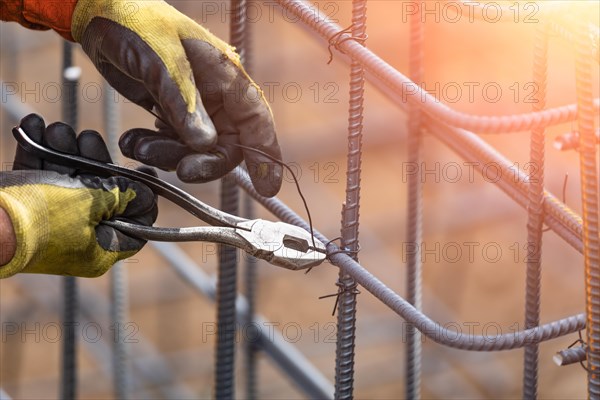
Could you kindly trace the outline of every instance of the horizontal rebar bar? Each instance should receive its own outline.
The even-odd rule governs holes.
[[[585,361],[587,358],[587,346],[577,346],[557,352],[553,357],[553,361],[559,366],[571,365],[571,364]]]
[[[342,29],[327,18],[313,5],[303,0],[276,0],[279,5],[284,8],[289,15],[293,15],[301,22],[309,27],[326,40],[331,40],[337,33],[335,46],[331,46],[347,54],[363,65],[366,70],[370,72],[397,93],[403,96],[404,100],[416,104],[427,114],[449,125],[481,133],[498,133],[523,131],[542,126],[550,126],[575,120],[577,115],[577,106],[573,104],[540,111],[503,116],[486,116],[474,115],[454,110],[441,102],[379,57],[346,34],[338,35]],[[594,104],[595,110],[600,110],[600,99],[595,99]]]
[[[447,328],[437,323],[415,308],[409,303],[349,256],[339,252],[337,246],[329,243],[328,250],[331,255],[329,259],[332,263],[342,269],[349,274],[363,287],[409,323],[411,323],[425,335],[437,343],[458,349],[478,351],[497,351],[521,348],[527,345],[538,343],[576,332],[585,328],[585,314],[578,314],[530,329],[490,337],[483,335],[465,335]],[[238,166],[231,174],[242,188],[273,214],[285,222],[297,225],[308,231],[310,225],[276,197],[266,198],[258,194],[254,188],[246,171]],[[330,241],[314,229],[314,236],[326,244]]]

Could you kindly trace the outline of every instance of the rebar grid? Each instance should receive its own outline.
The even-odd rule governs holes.
[[[544,216],[543,204],[544,198],[544,159],[545,131],[544,127],[539,127],[532,130],[530,141],[530,164],[534,167],[528,181],[529,189],[528,193],[527,248],[526,290],[525,311],[525,328],[533,328],[539,325],[540,319],[541,273],[541,259]],[[545,108],[546,101],[548,49],[546,26],[536,28],[534,43],[533,81],[538,89],[532,107],[533,111],[539,111]],[[537,399],[538,369],[538,345],[525,346],[523,385],[523,399]]]
[[[422,307],[422,276],[421,245],[423,238],[422,225],[423,193],[423,184],[419,174],[411,174],[408,179],[407,219],[406,223],[407,235],[406,242],[410,249],[407,253],[407,272],[406,277],[407,301],[420,311]],[[409,325],[407,329],[406,344],[406,372],[405,395],[406,399],[420,399],[422,345],[420,332],[413,325]],[[409,39],[409,76],[415,82],[424,82],[423,48],[424,44],[424,25],[418,12],[410,16]],[[408,108],[407,161],[412,165],[421,165],[422,137],[422,117],[420,109],[414,104],[410,104]]]
[[[328,249],[331,255],[329,259],[332,263],[350,274],[356,281],[360,285],[409,323],[413,324],[425,336],[440,344],[457,349],[477,351],[500,351],[521,348],[525,346],[538,343],[576,332],[585,328],[585,314],[579,314],[544,324],[534,328],[498,335],[492,340],[488,337],[480,335],[466,335],[447,328],[437,323],[418,310],[348,255],[340,253],[336,245],[329,244]],[[310,230],[309,224],[285,204],[275,197],[271,198],[265,198],[256,192],[246,171],[236,168],[231,175],[242,188],[274,215],[283,221]],[[315,237],[325,243],[330,241],[318,231],[314,230]]]
[[[531,161],[538,172],[535,177],[525,177],[520,170],[517,174],[524,179],[517,179],[517,184],[500,184],[511,197],[522,205],[528,205],[528,272],[527,283],[526,332],[535,333],[536,340],[514,341],[501,337],[502,346],[456,346],[464,349],[495,350],[526,346],[524,382],[524,398],[535,398],[537,393],[537,341],[547,334],[550,326],[556,329],[555,323],[539,326],[539,314],[541,238],[545,211],[550,210],[547,223],[569,243],[580,251],[586,251],[585,233],[581,229],[588,216],[584,214],[583,220],[544,189],[543,180],[544,142],[545,127],[576,118],[577,109],[574,104],[544,111],[547,62],[547,36],[545,27],[536,34],[536,47],[534,53],[534,79],[540,88],[532,113],[513,116],[489,117],[473,116],[457,112],[444,105],[436,108],[425,93],[407,93],[406,88],[413,82],[406,82],[403,76],[358,44],[349,36],[343,34],[335,44],[337,49],[352,56],[351,68],[359,62],[379,79],[391,86],[390,91],[409,96],[409,132],[412,133],[415,125],[415,108],[428,114],[427,122],[442,122],[438,130],[450,129],[470,143],[473,151],[461,152],[469,157],[481,152],[494,159],[502,159],[502,156],[479,144],[466,135],[474,135],[461,128],[483,132],[496,133],[532,129],[531,140]],[[334,37],[339,31],[334,29],[335,25],[328,22],[301,0],[277,0],[280,5],[322,36],[328,38]],[[291,211],[275,200],[257,198],[281,218],[289,218],[296,223],[301,223]],[[590,131],[594,140],[593,153],[595,163],[595,138],[593,134],[593,112],[598,109],[599,102],[591,97],[591,81],[587,80],[583,85],[589,93],[589,112],[592,117]],[[360,265],[347,258],[339,264],[334,259],[348,257],[341,254],[336,254],[330,258],[342,269],[349,265],[357,268],[357,275],[351,274],[355,279],[363,273],[370,276]],[[418,216],[409,200],[409,232],[416,228],[414,221]],[[581,324],[582,314],[574,318],[562,320],[558,324],[561,330],[572,323]],[[581,32],[580,39],[585,42],[588,63],[590,58],[589,38]],[[379,297],[379,291],[386,293],[385,288],[373,284],[371,292]],[[411,45],[411,78],[416,81],[412,69],[415,56]],[[585,24],[581,31],[589,35],[589,26]],[[411,187],[410,200],[418,189]],[[599,376],[590,372],[590,382]],[[581,80],[580,68],[578,64],[578,84]],[[578,91],[578,105],[581,106],[581,95]],[[597,197],[594,210],[597,216]],[[245,189],[252,193],[252,189],[246,185]],[[416,104],[417,97],[421,99],[421,104]],[[411,397],[411,392],[407,390],[407,397]],[[584,175],[582,162],[582,181]]]
[[[541,228],[544,222],[566,241],[585,255],[588,335],[588,343],[593,343],[588,350],[590,393],[597,396],[598,380],[599,312],[600,276],[598,269],[598,206],[596,152],[593,115],[598,109],[598,99],[592,99],[589,72],[589,39],[582,28],[578,33],[577,83],[578,95],[577,107],[571,105],[543,111],[538,110],[518,116],[482,117],[459,113],[446,106],[436,108],[430,98],[421,107],[419,101],[422,92],[406,93],[414,86],[408,86],[402,91],[398,90],[403,75],[392,75],[378,82],[397,82],[391,86],[392,98],[401,93],[410,97],[411,131],[414,126],[413,112],[418,109],[429,115],[423,115],[420,124],[466,159],[481,160],[503,160],[502,167],[509,172],[512,164],[500,154],[469,130],[499,133],[503,132],[532,129],[531,161],[537,160],[543,166],[543,134],[545,126],[578,119],[581,136],[581,174],[583,197],[583,219],[545,190],[542,182],[532,182],[521,171],[517,172],[519,179],[497,182],[499,186],[521,205],[528,207],[528,243],[541,244]],[[336,253],[330,260],[340,268],[340,272],[361,285],[428,337],[441,344],[465,350],[494,351],[525,347],[529,349],[540,342],[584,329],[587,322],[582,314],[539,326],[539,314],[530,329],[497,337],[491,344],[489,338],[481,336],[465,336],[444,328],[430,319],[415,306],[392,291],[348,255]],[[237,170],[233,175],[240,185],[262,204],[283,220],[308,228],[305,222],[277,199],[265,199],[256,193],[246,175]],[[361,46],[352,40],[339,40],[338,48],[351,54],[356,52],[353,64],[362,65],[381,79],[381,71],[386,71],[385,66],[356,48]],[[533,269],[531,276],[538,278],[537,287],[527,293],[539,292],[539,253],[532,253],[528,260]],[[298,0],[277,0],[281,5],[289,4],[293,13],[307,4]],[[536,49],[534,76],[543,69]],[[310,19],[315,19],[314,8],[310,9]],[[412,72],[409,78],[418,83]],[[333,245],[328,248],[332,251],[338,250]],[[327,240],[317,233],[318,239]],[[448,117],[445,121],[440,116]]]
[[[473,115],[455,110],[441,103],[437,99],[372,52],[355,41],[347,34],[341,34],[335,48],[361,63],[366,70],[388,85],[390,89],[400,94],[410,103],[417,103],[421,110],[436,119],[454,127],[461,128],[480,133],[505,133],[529,130],[542,126],[550,126],[572,121],[577,118],[577,108],[575,104],[548,109],[543,111],[502,116],[489,116]],[[276,0],[279,5],[301,22],[327,40],[340,32],[339,27],[304,0]],[[594,99],[594,110],[600,110],[600,99]]]

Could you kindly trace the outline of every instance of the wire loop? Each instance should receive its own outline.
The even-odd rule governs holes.
[[[345,53],[339,46],[345,42],[349,40],[354,40],[363,45],[363,47],[368,37],[366,33],[361,36],[348,36],[342,37],[342,35],[351,33],[354,27],[354,23],[353,25],[339,31],[331,36],[328,40],[328,45],[327,49],[330,56],[327,65],[331,63],[333,59],[333,53],[331,49],[332,46],[336,48],[339,52]]]

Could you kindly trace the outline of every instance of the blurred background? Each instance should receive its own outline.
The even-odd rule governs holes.
[[[471,177],[467,164],[436,139],[425,134],[424,159],[431,172],[424,179],[424,312],[438,323],[459,325],[464,333],[508,333],[522,329],[524,320],[526,236],[527,212],[475,171]],[[343,56],[336,53],[330,65],[326,43],[305,31],[295,18],[270,2],[254,2],[252,24],[254,79],[261,85],[273,109],[285,160],[296,170],[316,228],[330,238],[339,236],[341,205],[345,197],[347,115],[349,70]],[[212,397],[216,313],[213,303],[193,290],[151,245],[121,265],[128,273],[129,308],[126,328],[130,359],[149,367],[160,363],[168,373],[149,379],[137,369],[132,372],[132,398],[164,398],[180,387],[201,398]],[[450,107],[473,114],[501,115],[531,111],[533,40],[538,2],[513,2],[520,11],[513,22],[455,20],[446,2],[426,1],[434,13],[426,17],[425,88]],[[364,143],[360,220],[360,263],[399,294],[405,294],[407,166],[406,161],[406,115],[368,83],[365,96]],[[0,347],[0,385],[12,398],[37,399],[59,397],[61,336],[61,281],[55,277],[23,275],[0,281],[0,320],[3,326]],[[336,292],[337,269],[326,262],[306,275],[258,262],[257,310],[333,382],[335,358],[334,298],[317,299]],[[61,119],[61,38],[53,32],[32,32],[13,23],[1,23],[1,163],[3,170],[10,170],[15,144],[9,129],[30,110],[40,113],[48,123]],[[451,349],[424,340],[422,394],[424,398],[512,398],[521,397],[523,350],[479,354]],[[402,398],[406,323],[365,290],[358,297],[355,397],[391,399]],[[79,331],[79,396],[83,399],[113,398],[110,356],[98,343],[109,349],[115,333],[108,315],[110,274],[97,279],[79,279],[82,304],[90,313]],[[548,322],[584,311],[583,257],[550,231],[544,235],[541,322]],[[407,2],[396,0],[369,0],[367,21],[368,47],[404,74],[408,74],[408,25]],[[108,94],[117,105],[121,116],[119,130],[153,126],[153,117],[121,96],[107,92],[102,79],[77,45],[74,60],[81,68],[79,129],[95,129],[104,133],[102,102]],[[561,368],[552,363],[552,355],[578,339],[576,334],[540,344],[539,398],[586,398],[586,373],[578,364]],[[576,129],[572,124],[549,127],[546,138],[546,188],[560,198],[567,173],[566,203],[580,214],[579,161],[577,151],[558,151],[551,146],[556,136]],[[547,107],[575,103],[574,46],[557,37],[550,39]],[[229,37],[230,6],[227,1],[187,1],[168,1],[225,40]],[[306,397],[260,352],[257,373],[259,398],[301,398]],[[481,136],[522,168],[529,159],[529,132]],[[216,272],[216,246],[209,243],[185,243],[180,246],[207,274]],[[184,185],[172,173],[161,172],[160,177],[173,182],[211,205],[218,205],[219,184]],[[343,27],[350,26],[351,1],[317,1],[313,3]],[[183,210],[161,200],[158,226],[197,225]],[[289,174],[278,197],[304,217],[303,205]],[[244,398],[243,354],[238,352],[236,397]],[[594,64],[594,97],[598,97],[598,64]],[[258,217],[275,219],[259,206]],[[458,165],[459,179],[448,168]],[[471,255],[467,243],[477,242]],[[120,163],[135,164],[116,155]]]

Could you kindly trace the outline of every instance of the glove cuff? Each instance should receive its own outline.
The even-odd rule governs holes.
[[[71,31],[71,26],[72,16],[78,0],[63,0],[59,2],[55,1],[37,0],[23,0],[21,13],[24,20],[28,22],[26,26],[40,29],[49,28],[55,31],[67,40],[74,41]]]
[[[39,209],[35,205],[40,203],[36,199],[35,191],[33,189],[31,195],[15,197],[9,193],[4,191],[0,192],[0,207],[4,209],[9,216],[12,223],[16,238],[16,250],[14,255],[10,262],[4,266],[0,266],[0,279],[9,277],[21,271],[34,261],[35,258],[41,254],[47,243],[48,238],[44,231],[48,224],[47,214]]]

